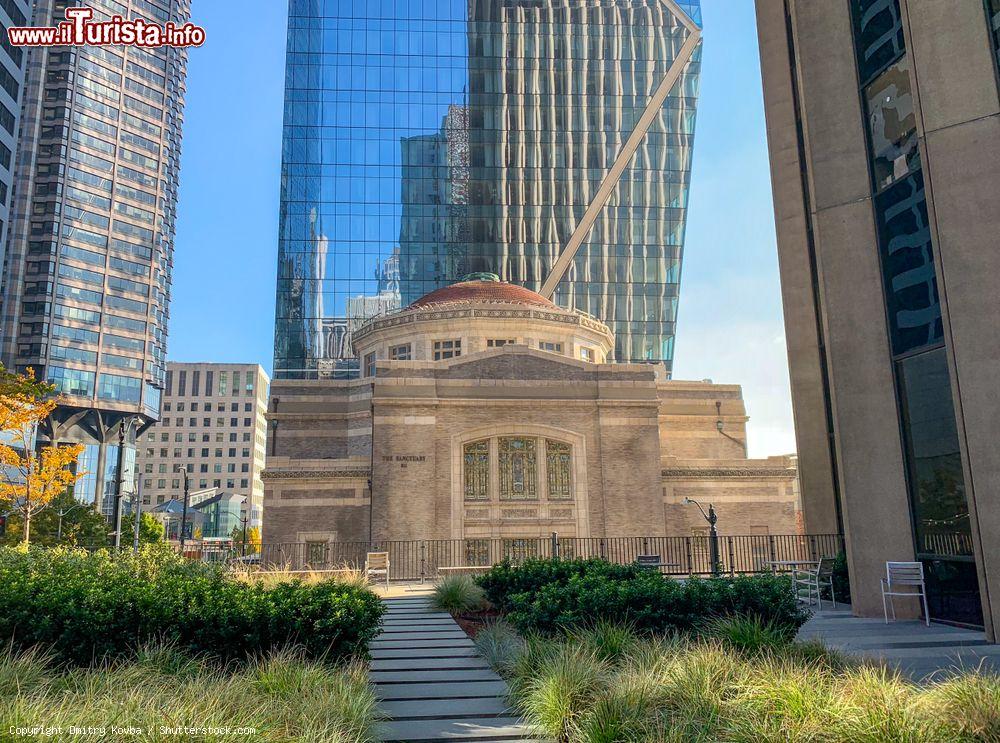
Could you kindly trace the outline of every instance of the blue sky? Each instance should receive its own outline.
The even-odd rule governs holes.
[[[194,21],[207,28],[207,45],[190,53],[168,358],[180,361],[258,362],[271,371],[286,6],[284,0],[213,0],[194,3]],[[792,452],[794,448],[757,45],[752,0],[702,0],[704,23],[703,68],[675,355],[675,378],[742,384],[750,416],[750,455],[759,456]]]

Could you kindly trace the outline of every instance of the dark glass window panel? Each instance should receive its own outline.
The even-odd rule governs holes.
[[[971,557],[973,553],[969,515],[946,353],[943,347],[898,361],[898,374],[903,417],[905,449],[910,479],[911,495],[918,554],[924,557]]]
[[[869,80],[880,72],[890,63],[905,51],[905,46],[900,9],[898,0],[852,0],[852,6],[859,71],[862,82]]]
[[[988,21],[992,39],[998,68],[1000,68],[1000,0],[986,0]]]
[[[934,559],[923,559],[927,588],[928,607],[931,618],[979,626],[983,626],[984,620],[976,566],[974,560]]]
[[[874,200],[880,247],[891,343],[893,354],[898,355],[918,348],[943,342],[943,330],[926,201],[921,171],[916,171],[876,196]]]
[[[881,190],[920,167],[920,163],[913,98],[910,85],[908,57],[902,57],[865,88],[866,111],[868,119],[873,174],[876,190]]]

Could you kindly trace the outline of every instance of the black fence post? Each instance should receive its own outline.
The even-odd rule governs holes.
[[[426,542],[421,541],[420,546],[420,581],[422,585],[425,579],[426,573]]]
[[[685,537],[686,561],[687,559],[688,571],[689,575],[693,575],[693,557],[692,552],[691,537]]]
[[[607,560],[606,551],[606,546],[605,539],[601,538],[599,541],[599,546],[600,558]]]
[[[551,532],[551,554],[553,558],[559,558],[559,551],[558,536],[557,532]]]

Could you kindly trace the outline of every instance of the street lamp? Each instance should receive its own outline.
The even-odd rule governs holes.
[[[117,550],[121,544],[121,531],[122,505],[125,475],[124,470],[124,453],[129,431],[133,426],[137,427],[141,419],[137,414],[122,420],[119,429],[119,444],[116,469],[117,481],[113,515],[114,531],[114,546]]]
[[[186,541],[185,527],[189,503],[189,487],[188,472],[186,467],[180,467],[180,471],[183,475],[183,502],[182,515],[180,527],[180,545],[181,555],[183,556],[184,549]]]
[[[61,508],[57,510],[58,519],[57,526],[57,533],[56,538],[57,544],[61,542],[62,535],[63,517],[78,508],[82,508],[86,504],[78,503],[67,508]]]
[[[709,503],[707,513],[699,502],[693,499],[687,497],[681,502],[685,505],[696,505],[703,516],[710,526],[710,551],[711,571],[713,576],[718,576],[721,572],[721,568],[719,560],[719,547],[717,525],[718,518],[713,505]]]

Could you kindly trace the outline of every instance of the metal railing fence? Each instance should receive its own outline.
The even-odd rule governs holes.
[[[639,556],[658,556],[662,573],[674,575],[707,575],[712,573],[710,536],[562,537],[554,533],[548,537],[528,538],[476,538],[437,540],[267,543],[248,561],[264,570],[326,570],[342,568],[363,569],[367,552],[389,552],[390,580],[411,581],[432,578],[440,574],[442,568],[485,568],[504,560],[519,563],[531,558],[601,558],[619,564],[634,563]],[[838,534],[810,535],[743,535],[718,537],[720,572],[727,574],[752,573],[770,569],[769,563],[784,561],[818,561],[821,557],[835,556],[844,550],[843,536]],[[237,547],[205,547],[187,552],[190,557],[215,562],[241,558]]]

